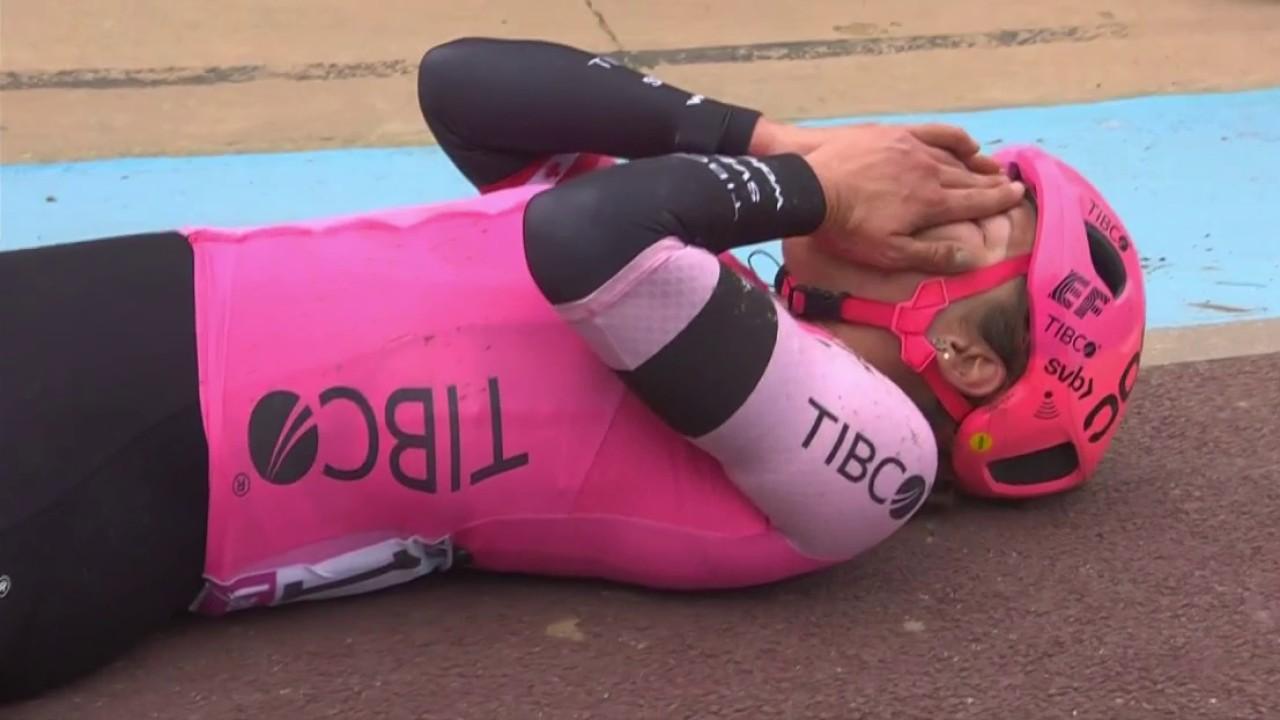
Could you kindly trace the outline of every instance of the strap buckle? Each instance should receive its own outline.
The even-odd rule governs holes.
[[[792,285],[788,292],[787,302],[793,313],[801,317],[822,320],[842,320],[844,301],[848,297],[848,293],[838,293],[820,288],[798,285]]]

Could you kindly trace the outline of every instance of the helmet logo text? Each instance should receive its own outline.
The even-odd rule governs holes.
[[[1049,298],[1065,309],[1070,310],[1079,318],[1084,319],[1087,315],[1100,316],[1111,299],[1107,293],[1095,287],[1087,278],[1075,271],[1071,271],[1050,291]]]

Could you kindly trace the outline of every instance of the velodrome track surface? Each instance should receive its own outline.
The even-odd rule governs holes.
[[[1098,482],[1079,493],[1018,508],[965,504],[920,518],[866,558],[828,573],[749,592],[703,595],[653,593],[593,583],[461,574],[434,578],[378,595],[180,624],[104,672],[55,695],[11,711],[13,720],[135,720],[139,718],[830,718],[1121,719],[1136,718],[1268,718],[1280,707],[1280,574],[1277,570],[1280,449],[1276,442],[1277,360],[1274,356],[1164,366],[1147,374],[1130,421]]]
[[[460,35],[541,36],[621,55],[679,84],[795,119],[1087,103],[1133,96],[1214,93],[1058,109],[1041,107],[951,118],[979,129],[984,141],[1041,141],[1087,168],[1125,211],[1148,261],[1154,320],[1144,373],[1125,429],[1096,482],[1070,496],[1014,507],[967,502],[920,518],[882,547],[841,569],[770,588],[708,596],[653,593],[601,584],[457,573],[361,598],[177,624],[104,672],[37,702],[0,710],[5,718],[638,718],[1265,718],[1280,709],[1280,248],[1280,172],[1264,158],[1280,155],[1280,4],[1266,0],[1077,2],[817,0],[746,9],[742,2],[494,1],[453,3],[223,0],[100,0],[87,4],[6,0],[0,10],[0,249],[171,225],[169,211],[196,215],[176,222],[258,222],[454,195],[464,191],[429,152],[349,149],[428,144],[414,101],[412,70],[424,47]],[[255,173],[299,180],[269,194],[232,186]],[[321,148],[337,154],[274,154]]]

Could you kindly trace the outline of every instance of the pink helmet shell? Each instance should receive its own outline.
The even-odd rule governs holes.
[[[1144,282],[1138,253],[1123,222],[1099,192],[1075,170],[1039,148],[1022,146],[1000,150],[995,159],[1026,184],[1038,207],[1036,238],[1027,275],[1031,326],[1030,358],[1025,374],[996,402],[976,408],[961,420],[951,456],[960,489],[979,496],[1027,499],[1077,488],[1094,474],[1125,415],[1138,377],[1146,323]]]
[[[1063,162],[1036,147],[1014,147],[995,155],[1008,172],[1023,180],[1038,207],[1036,237],[1032,252],[963,274],[931,277],[920,282],[912,298],[898,303],[886,303],[796,283],[782,267],[774,284],[790,312],[804,318],[834,320],[883,327],[898,336],[903,364],[920,375],[958,426],[950,457],[959,489],[974,495],[1016,499],[1056,494],[1079,486],[1094,474],[1123,419],[1138,377],[1145,330],[1145,291],[1138,253],[1117,214],[1091,184]],[[1027,278],[1030,332],[1029,362],[1025,373],[996,401],[977,407],[944,378],[927,332],[934,318],[955,300],[985,292],[1024,274]]]

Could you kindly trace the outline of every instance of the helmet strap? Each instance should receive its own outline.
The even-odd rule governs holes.
[[[792,314],[802,319],[874,326],[889,330],[898,338],[903,362],[926,382],[945,410],[958,422],[973,411],[973,405],[962,393],[945,379],[937,359],[937,350],[926,334],[935,317],[953,302],[991,289],[1027,273],[1032,256],[1027,254],[967,273],[953,276],[933,276],[921,281],[910,299],[896,303],[877,301],[794,282],[785,266],[780,267],[775,278],[775,290]]]

